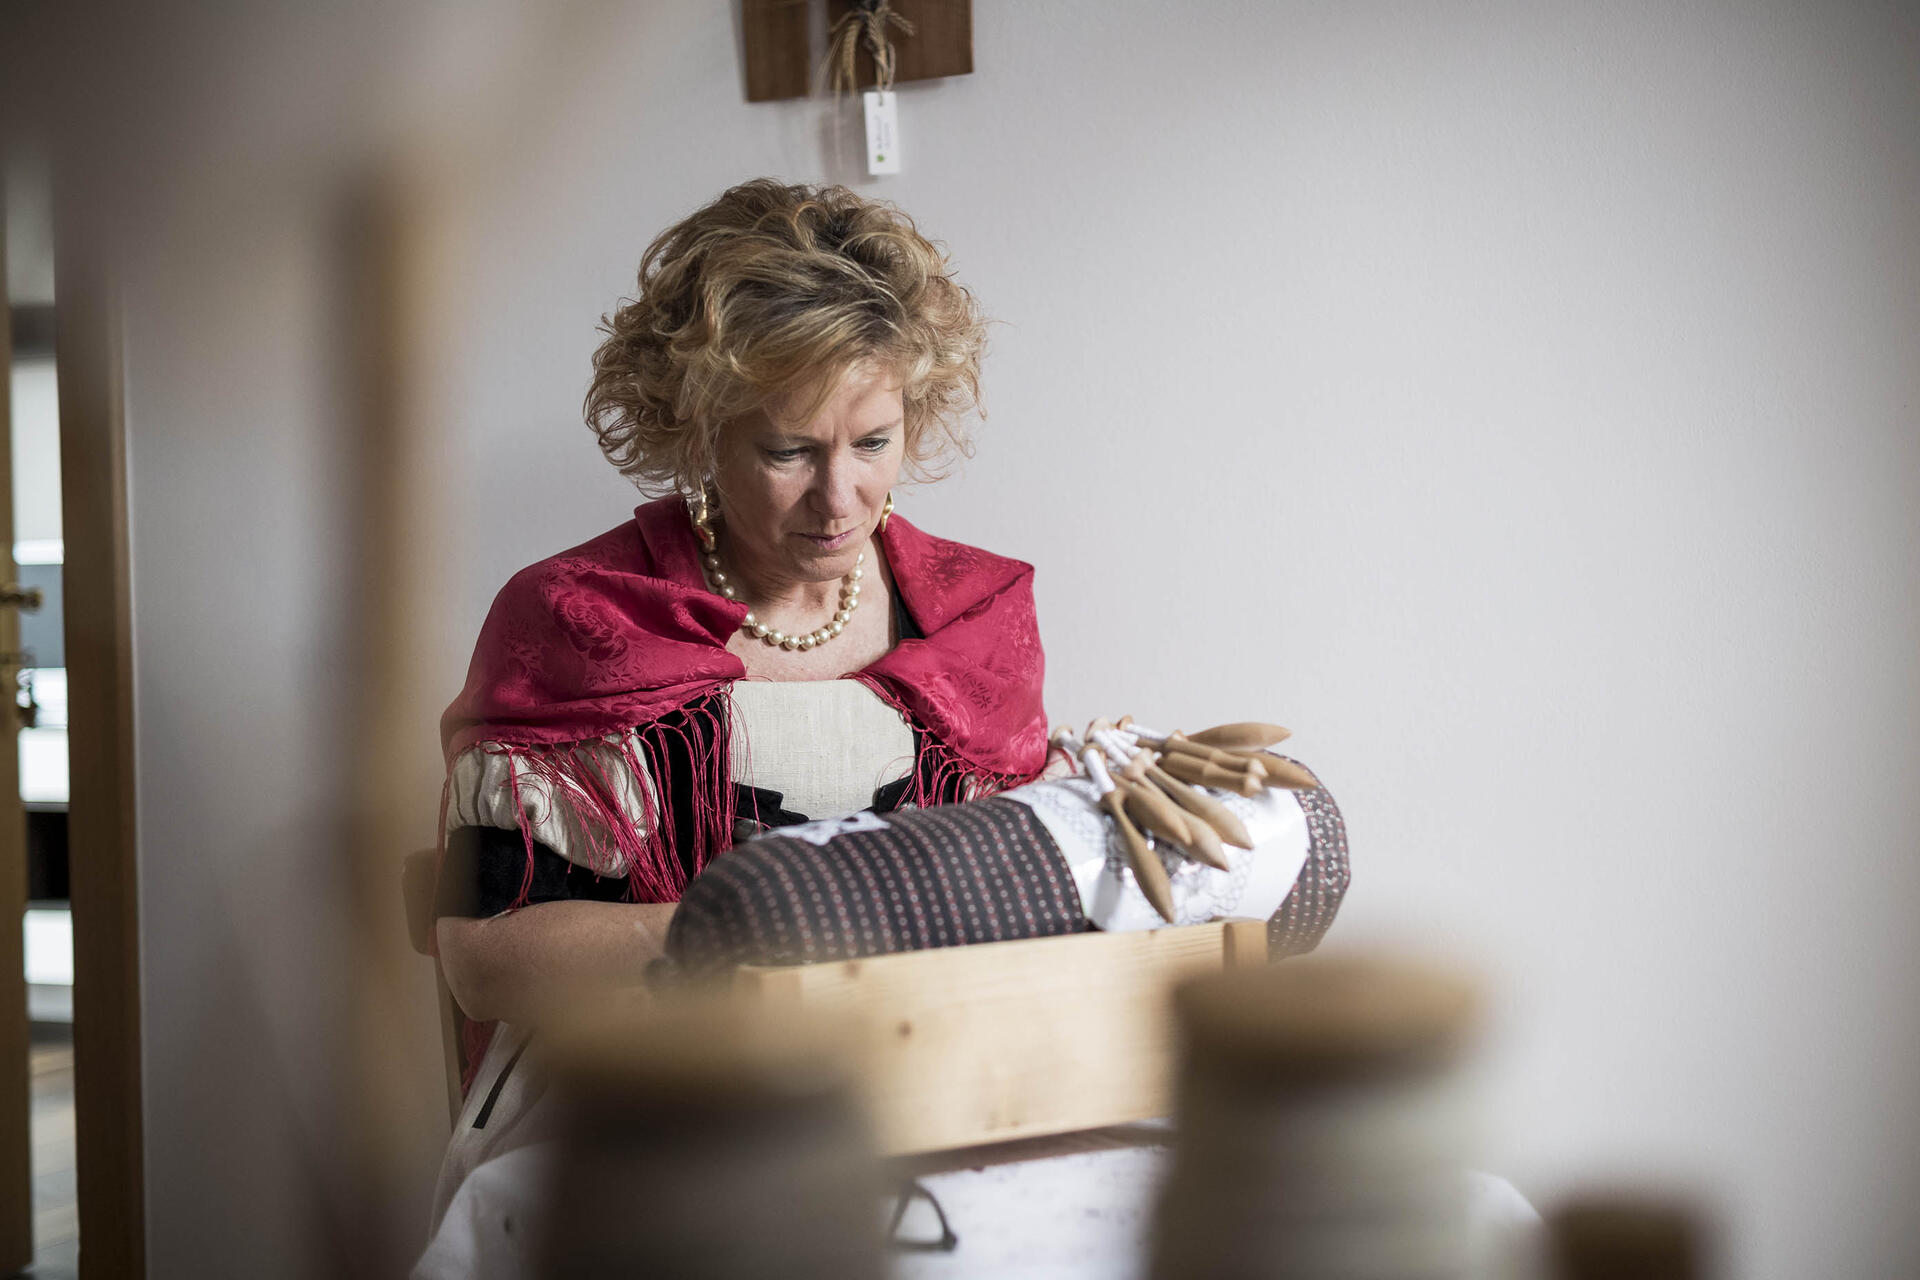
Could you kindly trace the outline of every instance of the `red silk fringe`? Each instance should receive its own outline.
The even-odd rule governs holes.
[[[716,695],[614,738],[541,747],[488,742],[483,749],[508,756],[517,818],[527,854],[525,877],[514,907],[524,906],[532,885],[535,839],[533,818],[521,798],[522,776],[541,781],[550,803],[563,811],[585,836],[584,865],[600,876],[625,875],[636,903],[676,903],[690,878],[679,851],[690,850],[695,874],[731,845],[736,806],[728,750],[730,705],[724,696]],[[673,781],[672,748],[678,746],[680,758],[692,761],[692,827],[682,832],[671,801],[662,791]],[[631,813],[621,799],[624,791],[638,792],[642,812]]]
[[[911,784],[902,802],[902,807],[923,807],[981,799],[1037,779],[1040,771],[1029,774],[1001,773],[983,769],[960,756],[923,726],[908,707],[878,680],[856,677],[862,685],[903,716],[913,729],[917,746]]]

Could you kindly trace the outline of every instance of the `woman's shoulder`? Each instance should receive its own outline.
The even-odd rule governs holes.
[[[671,532],[649,532],[648,504],[626,523],[516,572],[497,593],[481,627],[468,680],[486,687],[505,679],[538,681],[555,702],[602,699],[610,689],[650,689],[729,678],[740,664],[725,651],[725,639],[738,627],[740,607],[705,590],[689,530],[684,552],[671,543]]]
[[[914,614],[926,626],[930,617],[950,617],[993,597],[1015,590],[1030,590],[1034,568],[1030,563],[959,541],[930,534],[896,515],[882,537],[892,573]]]

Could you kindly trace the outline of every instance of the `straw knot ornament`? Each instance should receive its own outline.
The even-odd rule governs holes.
[[[888,28],[898,28],[902,35],[913,35],[915,24],[891,8],[890,0],[852,0],[848,11],[838,19],[830,30],[825,60],[830,72],[832,89],[836,96],[853,91],[857,86],[856,60],[859,46],[864,42],[873,60],[877,90],[883,93],[890,91],[895,79],[896,53]]]

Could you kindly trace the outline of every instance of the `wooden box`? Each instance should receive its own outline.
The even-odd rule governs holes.
[[[1170,1110],[1175,1044],[1168,994],[1175,982],[1202,972],[1267,962],[1265,921],[1228,921],[1147,932],[1097,933],[931,950],[814,965],[742,968],[735,988],[763,1002],[846,1014],[857,1031],[854,1051],[884,1154],[905,1155],[1089,1129],[1166,1115]]]

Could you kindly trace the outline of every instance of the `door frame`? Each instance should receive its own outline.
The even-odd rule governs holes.
[[[18,735],[0,728],[0,919],[14,923],[0,931],[0,1275],[27,1268],[34,1261],[34,1216],[32,1188],[30,1029],[24,962],[23,920],[27,901],[28,856],[25,815],[18,789]],[[0,576],[7,582],[18,581],[13,552],[11,439],[12,303],[0,287],[0,369],[7,377],[0,389],[0,534],[7,542],[0,550]],[[19,645],[17,610],[0,608],[0,651],[13,652]],[[3,682],[9,665],[0,658],[0,704],[12,702]],[[0,272],[7,260],[4,217],[0,217]],[[8,707],[0,705],[0,723],[9,717]]]
[[[75,1148],[82,1279],[145,1275],[144,1152],[138,873],[136,837],[132,620],[120,314],[110,265],[56,185],[55,256],[56,357],[64,537],[64,634],[69,685],[70,875],[74,962]]]

